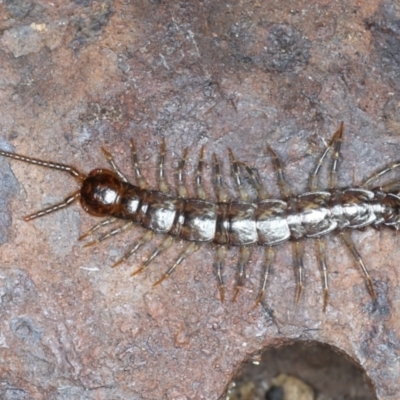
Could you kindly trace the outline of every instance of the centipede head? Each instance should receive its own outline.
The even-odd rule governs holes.
[[[123,190],[123,183],[114,172],[106,169],[95,169],[83,180],[80,192],[80,201],[84,210],[90,214],[96,216],[111,216],[119,207],[120,200]]]

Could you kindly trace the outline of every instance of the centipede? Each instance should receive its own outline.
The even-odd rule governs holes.
[[[373,281],[351,235],[351,230],[363,229],[370,226],[375,228],[390,227],[397,229],[400,225],[400,181],[377,186],[373,184],[377,179],[400,166],[400,162],[393,162],[366,179],[359,187],[338,188],[338,171],[344,127],[343,121],[317,160],[315,167],[309,175],[307,191],[295,196],[286,180],[280,159],[274,150],[268,145],[265,145],[273,164],[280,193],[280,199],[270,197],[257,170],[236,158],[232,150],[228,149],[232,177],[237,191],[236,200],[229,196],[224,184],[218,157],[213,153],[213,185],[217,201],[209,200],[203,183],[204,145],[201,149],[194,175],[196,197],[189,197],[184,171],[189,149],[184,150],[177,167],[177,184],[173,191],[168,184],[165,171],[166,145],[164,138],[161,143],[157,168],[158,189],[151,189],[142,173],[135,142],[130,140],[131,159],[136,183],[130,183],[118,167],[110,152],[102,148],[103,153],[111,169],[97,168],[86,174],[69,165],[46,161],[11,152],[0,150],[0,155],[19,161],[68,173],[77,181],[81,187],[60,202],[23,218],[28,221],[53,213],[79,202],[83,210],[93,216],[102,218],[100,222],[80,236],[79,240],[88,240],[84,246],[92,246],[132,228],[141,227],[144,232],[139,240],[113,264],[113,268],[127,262],[130,257],[146,244],[153,241],[155,235],[163,235],[162,241],[131,275],[138,275],[157,257],[177,242],[183,241],[185,246],[174,262],[154,285],[159,285],[185,260],[204,245],[210,242],[215,248],[215,258],[212,263],[218,286],[220,301],[225,300],[224,261],[229,249],[238,247],[237,277],[233,301],[245,285],[246,268],[253,249],[261,246],[263,250],[260,286],[255,302],[256,306],[263,301],[271,269],[275,259],[277,246],[287,241],[293,242],[295,276],[296,280],[295,303],[300,300],[304,285],[304,265],[303,258],[306,239],[316,240],[316,257],[321,272],[322,292],[322,308],[325,313],[329,300],[328,266],[325,256],[326,236],[334,233],[348,249],[361,269],[367,291],[372,299],[376,299]],[[328,188],[323,190],[319,188],[320,171],[332,151]],[[250,183],[255,195],[251,197],[245,181]],[[101,235],[101,229],[108,225],[115,227]]]

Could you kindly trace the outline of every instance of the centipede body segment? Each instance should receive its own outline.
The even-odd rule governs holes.
[[[195,175],[196,198],[189,198],[185,183],[185,167],[188,150],[184,150],[177,171],[177,189],[175,193],[170,189],[165,172],[166,143],[162,141],[157,171],[158,190],[150,190],[141,170],[135,145],[131,140],[131,157],[137,184],[132,184],[119,169],[110,153],[104,149],[102,150],[112,169],[94,169],[87,175],[68,165],[44,161],[1,150],[0,155],[28,163],[66,172],[76,179],[80,185],[80,189],[68,196],[64,201],[25,217],[26,221],[41,217],[69,206],[78,200],[85,211],[96,217],[103,217],[102,221],[79,238],[83,239],[94,236],[98,230],[108,225],[120,223],[115,228],[87,242],[85,246],[90,246],[101,242],[126,230],[139,226],[144,227],[144,234],[112,267],[118,267],[148,242],[152,241],[155,234],[163,234],[164,238],[138,269],[131,273],[136,275],[149,265],[153,260],[179,240],[187,242],[183,250],[176,260],[154,285],[159,284],[173,272],[177,266],[206,243],[213,243],[216,248],[214,268],[218,283],[221,302],[225,298],[223,262],[230,247],[239,247],[237,286],[233,298],[237,299],[240,289],[245,285],[246,265],[254,247],[264,247],[263,272],[256,304],[261,302],[266,291],[271,268],[274,262],[276,246],[289,240],[293,243],[297,288],[295,296],[296,302],[300,299],[304,285],[304,269],[303,256],[305,239],[313,239],[317,241],[316,254],[322,275],[323,289],[323,311],[327,308],[329,294],[328,275],[328,264],[325,258],[325,236],[332,233],[337,234],[360,266],[369,292],[372,298],[376,297],[371,276],[351,237],[351,229],[386,226],[396,228],[400,227],[400,183],[396,181],[383,186],[371,188],[371,183],[390,171],[400,167],[400,161],[390,164],[367,179],[362,186],[338,189],[337,176],[343,132],[342,122],[309,176],[308,191],[295,196],[285,179],[279,158],[272,148],[267,146],[276,172],[281,199],[270,198],[256,171],[237,159],[229,149],[232,174],[238,193],[238,200],[230,199],[224,187],[219,160],[213,154],[214,176],[214,185],[217,201],[208,200],[202,179],[205,150],[202,146]],[[319,172],[330,151],[333,152],[328,190],[319,190],[318,185]],[[251,200],[243,182],[245,178],[250,181],[257,195],[257,199]]]

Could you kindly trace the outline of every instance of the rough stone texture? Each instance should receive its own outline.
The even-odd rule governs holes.
[[[106,165],[100,146],[111,149],[124,171],[129,171],[128,143],[131,136],[136,140],[145,173],[154,186],[155,159],[162,135],[168,144],[170,181],[183,148],[190,147],[189,171],[202,145],[225,161],[225,174],[228,146],[242,159],[258,169],[273,196],[279,196],[265,144],[270,143],[285,163],[287,176],[297,193],[305,190],[307,175],[324,145],[343,119],[346,130],[339,178],[342,186],[353,185],[398,156],[400,144],[400,7],[395,1],[242,1],[80,0],[71,1],[7,0],[0,1],[0,118],[1,146],[37,157],[71,164],[84,171]],[[152,285],[175,259],[182,245],[177,244],[139,276],[129,276],[160,238],[118,269],[109,267],[143,233],[139,230],[131,230],[96,248],[84,249],[76,239],[95,222],[77,206],[29,223],[22,222],[23,215],[60,200],[78,188],[76,183],[65,174],[0,159],[1,178],[0,329],[0,397],[6,399],[217,399],[246,359],[268,347],[301,341],[318,341],[339,349],[361,365],[372,383],[379,399],[396,400],[400,397],[400,288],[398,239],[394,232],[365,230],[352,235],[371,272],[379,300],[371,301],[356,263],[333,235],[326,239],[331,295],[326,314],[321,311],[321,280],[311,239],[306,245],[306,288],[300,303],[294,306],[295,282],[290,244],[281,245],[262,307],[253,308],[261,271],[261,249],[253,251],[246,286],[236,303],[220,303],[212,268],[215,250],[209,245],[189,258],[168,280],[154,289]],[[229,298],[234,290],[236,251],[230,251],[225,270]],[[210,169],[207,165],[205,182],[211,194]],[[233,196],[232,182],[227,185]]]

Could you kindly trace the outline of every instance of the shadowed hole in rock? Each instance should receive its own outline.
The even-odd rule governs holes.
[[[352,400],[375,400],[376,398],[371,385],[360,367],[355,362],[345,355],[332,347],[315,342],[298,342],[293,344],[284,345],[276,348],[269,348],[259,355],[254,356],[232,380],[229,384],[226,392],[219,400],[337,400],[341,399]]]

